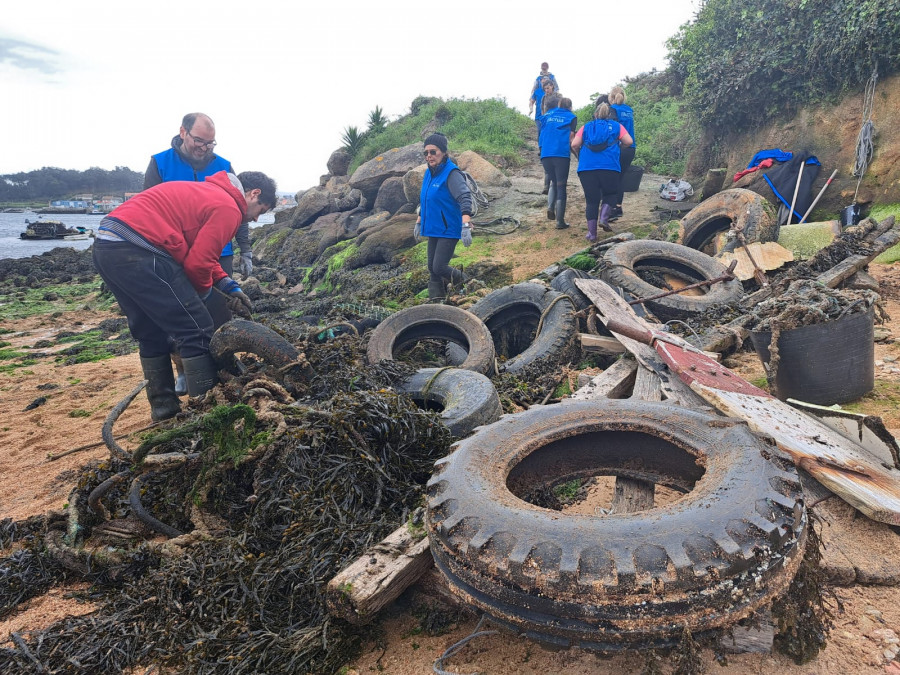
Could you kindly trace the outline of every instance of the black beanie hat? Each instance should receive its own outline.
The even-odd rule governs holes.
[[[445,135],[440,133],[433,133],[424,140],[424,146],[433,145],[439,148],[443,154],[447,154],[447,139]]]

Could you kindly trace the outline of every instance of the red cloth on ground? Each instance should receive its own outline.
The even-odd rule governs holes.
[[[738,181],[742,177],[746,175],[765,168],[770,168],[774,163],[774,159],[769,158],[763,160],[757,165],[753,167],[748,168],[734,175],[733,182]]]

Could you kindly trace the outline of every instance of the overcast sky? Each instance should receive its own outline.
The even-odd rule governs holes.
[[[151,154],[166,149],[185,112],[203,111],[216,121],[218,151],[239,170],[262,170],[278,180],[280,190],[294,191],[316,185],[346,126],[365,128],[369,113],[377,104],[391,120],[407,112],[415,96],[502,98],[525,114],[531,85],[545,59],[576,108],[586,104],[590,95],[642,72],[665,67],[665,41],[696,14],[699,0],[628,0],[616,3],[476,2],[467,0],[439,4],[418,0],[301,2],[261,0],[245,3],[198,3],[152,0],[147,2],[33,0],[12,2],[0,22],[0,175],[52,166],[73,169],[128,167],[143,172]]]

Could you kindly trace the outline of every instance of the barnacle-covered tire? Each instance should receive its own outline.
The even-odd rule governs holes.
[[[572,300],[576,310],[580,311],[593,305],[592,301],[575,285],[575,279],[589,279],[596,278],[584,271],[572,268],[565,270],[552,279],[551,284],[551,288],[565,294]]]
[[[394,353],[420,340],[429,339],[441,339],[457,345],[467,352],[465,359],[456,365],[460,368],[484,374],[494,371],[494,347],[490,332],[480,319],[468,311],[450,305],[424,304],[397,311],[373,329],[367,348],[367,360],[372,364],[382,360],[393,360]]]
[[[257,355],[270,365],[281,367],[297,361],[299,354],[295,347],[273,330],[259,323],[242,319],[232,319],[220,327],[214,334],[210,341],[210,352],[216,361],[227,364],[234,353],[245,352]]]
[[[493,339],[494,346],[498,353],[509,356],[500,369],[511,374],[521,374],[528,368],[540,362],[543,367],[566,361],[570,354],[577,334],[577,324],[574,304],[568,296],[537,283],[526,282],[504,287],[492,292],[471,306],[470,311],[484,322]],[[458,358],[451,353],[451,362],[455,363]],[[525,337],[529,337],[529,343],[522,342]],[[531,336],[539,326],[541,331]]]
[[[741,226],[746,243],[777,241],[779,234],[779,228],[775,210],[765,198],[753,191],[741,188],[734,188],[721,191],[711,196],[696,206],[680,221],[681,244],[714,255],[724,251],[732,251],[739,245],[736,238],[728,239],[720,248],[718,240],[721,234],[728,231],[735,224]]]
[[[652,297],[668,290],[645,281],[639,274],[643,271],[667,272],[682,278],[689,284],[720,277],[727,272],[725,266],[719,261],[699,251],[671,242],[648,240],[634,240],[615,245],[604,254],[603,280],[615,287],[619,287],[639,299]],[[658,318],[663,321],[699,314],[718,304],[726,304],[738,301],[745,294],[740,280],[733,279],[706,286],[702,295],[689,295],[678,293],[645,302],[646,307]]]
[[[477,427],[495,422],[503,414],[498,394],[491,380],[484,375],[471,371],[454,368],[423,368],[401,383],[398,389],[411,398],[421,407],[429,407],[436,404],[442,408],[441,416],[443,422],[450,430],[454,437],[459,438],[467,436]]]
[[[608,651],[626,648],[666,646],[679,639],[685,626],[695,633],[726,626],[754,612],[786,589],[801,562],[808,522],[794,465],[771,456],[770,448],[741,422],[654,402],[597,400],[536,407],[515,415],[507,415],[456,444],[452,454],[438,461],[427,488],[427,525],[433,557],[456,595],[501,622],[533,638],[556,644]],[[544,486],[602,474],[613,474],[652,482],[687,492],[680,500],[640,512],[608,516],[573,514],[540,508],[517,497]]]

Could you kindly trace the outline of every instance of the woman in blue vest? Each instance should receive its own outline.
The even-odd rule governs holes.
[[[446,297],[446,283],[462,284],[467,278],[460,270],[449,266],[449,262],[455,250],[458,241],[462,240],[465,247],[470,246],[472,241],[472,227],[470,222],[472,206],[471,192],[459,169],[447,156],[447,138],[443,134],[433,133],[424,140],[424,153],[427,169],[424,174],[420,197],[419,213],[414,230],[415,236],[428,236],[427,261],[429,274],[428,292],[430,300],[439,300]]]
[[[621,183],[635,156],[636,148],[633,109],[626,104],[626,95],[622,87],[616,86],[609,93],[610,106],[616,113],[618,121],[622,124],[632,138],[631,146],[622,147],[620,156],[621,174]],[[623,215],[622,205],[625,193],[620,185],[611,217],[613,220]]]
[[[541,119],[541,160],[545,173],[550,176],[547,217],[551,220],[556,220],[556,229],[567,229],[570,225],[565,222],[565,214],[567,198],[567,182],[570,165],[570,149],[577,125],[577,118],[573,112],[571,99],[565,97],[558,100],[557,105],[545,113]],[[545,97],[545,100],[553,100],[552,95]]]
[[[578,130],[572,142],[572,149],[579,154],[578,175],[584,191],[586,204],[585,208],[588,232],[586,238],[593,243],[597,237],[598,211],[600,224],[603,230],[612,231],[608,223],[620,188],[621,169],[620,162],[620,145],[629,146],[634,141],[620,122],[610,119],[610,105],[602,102],[595,110],[593,119]]]

